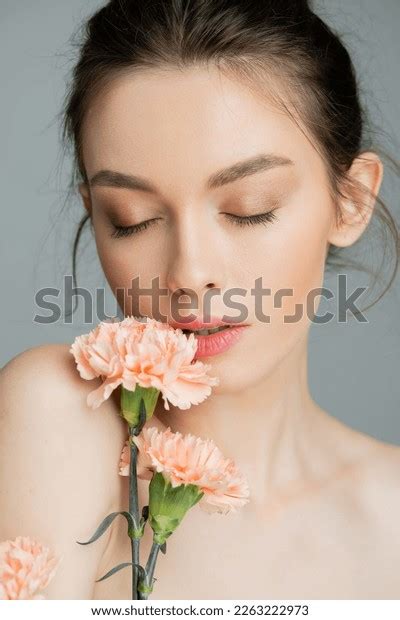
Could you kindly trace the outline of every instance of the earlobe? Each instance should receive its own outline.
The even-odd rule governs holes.
[[[82,199],[84,207],[88,212],[89,215],[91,216],[92,209],[90,191],[88,185],[83,182],[78,185],[79,194],[80,192]]]
[[[337,205],[340,213],[332,224],[328,240],[332,244],[339,247],[346,247],[351,245],[359,239],[369,224],[383,178],[383,163],[377,154],[373,152],[365,152],[355,159],[347,174],[349,181],[347,185],[352,189],[344,193],[345,197],[340,199]]]

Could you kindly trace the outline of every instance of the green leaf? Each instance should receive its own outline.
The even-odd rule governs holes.
[[[118,565],[114,567],[109,571],[102,577],[99,579],[95,580],[96,583],[104,580],[111,576],[120,570],[128,566],[132,566],[132,562],[126,562]]]
[[[129,512],[123,511],[118,511],[108,514],[104,519],[98,527],[92,537],[88,541],[84,542],[76,541],[79,545],[86,545],[91,543],[95,541],[106,531],[113,521],[117,515],[123,515],[126,519],[128,523],[128,528],[134,528],[135,524],[134,520],[132,516]]]
[[[146,577],[146,573],[144,569],[141,565],[137,564],[133,564],[132,562],[126,562],[118,565],[114,567],[103,576],[95,581],[96,583],[106,579],[122,569],[128,566],[136,566],[139,572],[140,579],[144,578]]]

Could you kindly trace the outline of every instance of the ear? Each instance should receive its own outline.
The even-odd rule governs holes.
[[[79,184],[78,188],[82,198],[84,207],[88,212],[89,216],[91,216],[92,212],[92,208],[90,192],[88,185],[83,182]]]
[[[378,195],[383,177],[383,166],[382,162],[377,154],[372,152],[364,152],[354,160],[347,174],[350,180],[354,182],[352,195],[340,199],[338,206],[340,210],[340,215],[337,222],[333,222],[328,239],[330,243],[336,246],[343,247],[349,246],[359,239],[367,227],[370,221],[376,201],[375,196]]]

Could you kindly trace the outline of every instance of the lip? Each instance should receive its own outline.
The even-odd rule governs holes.
[[[199,318],[195,318],[194,320],[183,322],[169,320],[169,324],[176,329],[189,330],[187,329],[193,330],[210,329],[223,326],[230,325],[234,327],[239,327],[246,326],[249,324],[242,323],[238,323],[234,321],[224,321],[216,317],[210,317],[210,320],[206,322],[203,321]],[[203,338],[209,338],[212,336],[203,336]]]
[[[203,335],[194,335],[197,342],[197,349],[194,357],[195,359],[213,356],[220,354],[231,348],[241,337],[246,329],[249,325],[234,326],[221,332],[213,334],[207,336]]]

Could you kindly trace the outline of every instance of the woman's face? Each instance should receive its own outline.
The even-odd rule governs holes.
[[[326,169],[320,156],[296,123],[286,114],[251,92],[242,83],[224,77],[218,70],[188,69],[184,72],[173,71],[120,76],[93,101],[86,114],[82,130],[84,163],[89,181],[101,171],[121,173],[145,180],[148,188],[136,184],[126,187],[117,176],[103,175],[90,184],[90,196],[80,189],[91,214],[99,257],[106,277],[126,315],[146,315],[169,322],[189,316],[226,318],[248,324],[239,340],[225,352],[201,360],[211,364],[220,379],[219,391],[242,389],[267,377],[288,354],[304,349],[311,317],[318,304],[307,300],[308,293],[322,285],[329,233],[334,220],[334,209],[329,193]],[[153,279],[164,294],[157,295],[129,293],[135,277],[141,289],[151,289]],[[273,211],[273,219],[240,225],[240,218]],[[177,288],[190,289],[192,304],[183,295],[177,309]],[[150,223],[147,227],[119,232],[115,227],[132,227],[144,222]],[[238,168],[239,164],[260,157],[256,163]]]

